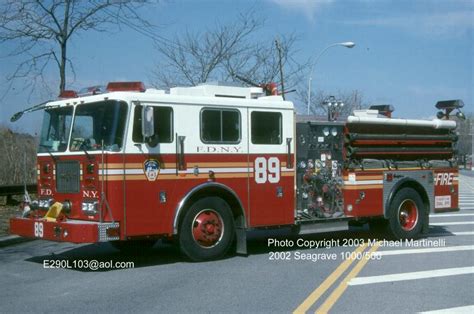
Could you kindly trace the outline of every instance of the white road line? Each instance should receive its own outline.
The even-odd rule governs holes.
[[[440,253],[444,252],[463,251],[469,251],[474,250],[474,245],[466,245],[464,246],[439,247],[428,248],[414,249],[391,250],[382,251],[378,251],[373,253],[374,257],[380,256],[397,255],[417,254],[428,253]]]
[[[459,216],[457,217],[466,216],[474,216],[474,213],[460,213],[458,214],[454,213],[452,214],[431,214],[429,215],[430,219],[432,217],[436,218],[437,217],[454,217]]]
[[[469,231],[467,232],[454,232],[436,233],[430,233],[429,236],[431,237],[452,236],[450,235],[461,236],[474,235],[474,231]]]
[[[468,306],[456,307],[443,309],[431,311],[421,312],[418,314],[455,314],[453,313],[460,314],[470,314],[474,313],[474,305],[470,305]]]
[[[474,224],[474,221],[467,221],[465,222],[451,222],[435,223],[430,223],[430,225],[436,226],[440,226],[457,225],[470,225]]]
[[[384,283],[397,281],[401,281],[422,279],[440,277],[469,274],[474,274],[474,266],[468,267],[452,268],[444,269],[440,269],[425,271],[404,273],[394,274],[387,274],[378,276],[374,276],[362,277],[355,278],[349,281],[348,285],[361,285],[379,283]]]

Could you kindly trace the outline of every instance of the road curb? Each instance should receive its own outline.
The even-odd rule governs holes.
[[[35,239],[21,237],[13,235],[11,236],[0,237],[0,247],[4,247],[12,245],[35,240]]]

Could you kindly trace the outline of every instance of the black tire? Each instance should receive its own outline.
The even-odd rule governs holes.
[[[180,248],[183,254],[193,261],[202,261],[222,258],[228,251],[232,245],[235,234],[235,230],[233,218],[229,205],[223,200],[217,197],[207,197],[197,201],[189,207],[180,225],[178,234]]]
[[[421,233],[425,217],[425,206],[418,192],[411,188],[403,188],[397,192],[390,204],[389,221],[389,230],[394,239],[413,239],[418,237]]]
[[[139,240],[117,241],[110,241],[109,243],[116,249],[122,252],[122,253],[129,254],[138,255],[150,250],[156,244],[156,240],[154,239],[152,240]]]

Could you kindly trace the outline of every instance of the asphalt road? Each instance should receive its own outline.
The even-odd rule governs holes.
[[[297,247],[296,239],[283,231],[254,233],[249,241],[249,257],[235,256],[223,260],[203,263],[187,263],[172,245],[157,244],[151,252],[134,255],[120,254],[108,244],[80,245],[48,242],[39,240],[0,248],[0,312],[245,312],[288,312],[301,311],[314,312],[407,313],[437,311],[447,309],[451,312],[474,313],[474,178],[462,174],[460,182],[461,212],[430,216],[430,235],[425,239],[433,241],[429,244],[418,241],[419,247],[396,247],[398,243],[370,242],[375,238],[364,229],[302,237],[303,240],[313,240],[320,244],[339,244],[334,246],[310,249]],[[268,238],[296,241],[292,248],[268,246]],[[345,260],[346,254],[359,257],[367,256],[371,259]],[[131,262],[135,265],[115,265],[111,268],[106,264],[111,263]],[[105,269],[91,270],[89,266],[96,262]],[[62,266],[58,268],[48,268],[44,266]]]

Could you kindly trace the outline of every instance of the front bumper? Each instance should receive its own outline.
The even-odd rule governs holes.
[[[78,243],[92,243],[119,240],[120,238],[118,230],[120,226],[118,222],[98,222],[78,220],[54,221],[48,221],[43,218],[22,218],[19,217],[10,219],[10,233],[24,237],[41,239],[54,241]]]

